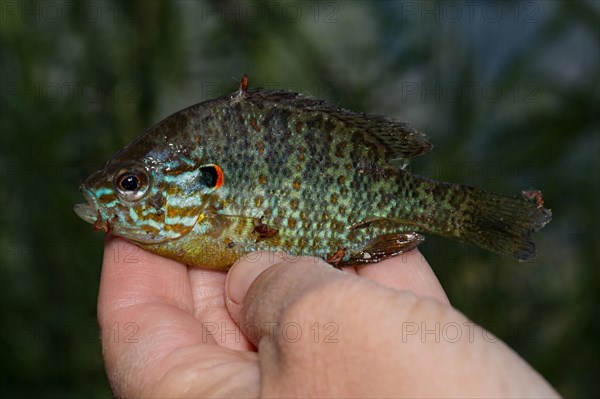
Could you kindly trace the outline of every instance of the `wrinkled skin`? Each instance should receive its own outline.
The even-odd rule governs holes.
[[[451,307],[443,290],[426,261],[415,251],[372,265],[348,268],[341,272],[314,258],[291,258],[285,254],[255,253],[235,264],[229,273],[188,267],[175,261],[140,250],[120,239],[107,241],[98,306],[98,314],[108,378],[117,397],[479,397],[557,397],[556,392],[532,368],[500,341]],[[437,322],[447,333],[421,335],[421,322],[432,332]],[[115,339],[115,326],[119,327],[119,339]]]

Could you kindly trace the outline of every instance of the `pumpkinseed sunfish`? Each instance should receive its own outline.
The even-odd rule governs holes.
[[[247,88],[248,80],[244,75],[238,92],[197,104],[171,115],[143,133],[111,157],[101,169],[91,175],[80,188],[87,203],[75,205],[75,212],[95,228],[124,238],[149,251],[193,266],[225,270],[247,252],[263,249],[284,251],[294,255],[317,255],[338,267],[378,262],[414,248],[425,239],[418,232],[437,234],[476,245],[499,254],[525,260],[535,256],[535,246],[529,237],[551,220],[551,212],[545,208],[540,191],[525,191],[518,197],[489,193],[472,187],[436,181],[410,173],[405,166],[409,159],[432,149],[425,135],[392,118],[352,112],[326,102],[291,92]]]

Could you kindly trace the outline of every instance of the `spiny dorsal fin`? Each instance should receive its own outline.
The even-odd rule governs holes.
[[[301,94],[284,91],[279,91],[259,89],[247,90],[247,101],[273,102],[277,104],[310,111],[321,112],[338,119],[365,132],[385,148],[387,160],[408,159],[427,152],[431,149],[432,145],[424,134],[411,128],[408,124],[389,117],[352,112],[325,101],[312,98]]]

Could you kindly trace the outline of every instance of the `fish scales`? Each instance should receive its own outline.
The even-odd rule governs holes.
[[[520,198],[490,193],[471,187],[432,180],[412,174],[398,165],[431,149],[426,137],[403,123],[390,118],[355,113],[294,93],[258,89],[248,90],[242,85],[237,92],[187,108],[163,120],[110,158],[104,167],[88,178],[81,189],[88,203],[76,205],[75,211],[96,228],[121,236],[150,251],[191,265],[225,270],[238,258],[251,251],[266,249],[323,257],[337,267],[376,262],[415,248],[424,238],[417,232],[434,233],[477,245],[497,253],[526,259],[536,254],[530,235],[544,226],[551,218],[551,212],[543,207],[541,193],[528,191]]]
[[[330,241],[336,237],[340,246],[351,232],[346,227],[373,214],[374,210],[379,207],[377,212],[386,211],[382,207],[383,191],[365,191],[361,188],[377,183],[365,178],[364,174],[350,173],[355,170],[346,153],[336,153],[339,147],[362,148],[366,153],[366,146],[348,144],[359,139],[344,129],[343,124],[328,123],[327,115],[318,113],[309,117],[306,123],[299,122],[303,116],[299,110],[277,107],[264,112],[250,101],[236,104],[214,120],[226,131],[236,133],[232,136],[226,134],[219,136],[227,140],[216,149],[223,148],[221,155],[214,158],[229,172],[229,187],[246,187],[247,191],[242,196],[235,190],[225,189],[218,191],[225,202],[232,202],[228,213],[268,219],[268,223],[280,229],[279,247],[274,248],[271,241],[264,247],[280,250],[298,249],[303,253],[328,253],[332,251]],[[354,232],[356,248],[364,246],[371,237],[366,233],[361,241]],[[350,193],[353,191],[366,193],[352,206]],[[242,120],[237,115],[247,115]]]

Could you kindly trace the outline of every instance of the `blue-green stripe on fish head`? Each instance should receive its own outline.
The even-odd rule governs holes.
[[[131,240],[145,244],[155,244],[179,238],[187,234],[193,229],[202,213],[206,202],[214,188],[206,184],[206,169],[197,166],[199,162],[190,160],[184,148],[169,146],[158,151],[150,149],[147,153],[140,157],[139,148],[127,146],[113,157],[101,170],[91,175],[81,187],[81,191],[88,201],[86,205],[80,205],[76,209],[81,217],[93,224],[96,229],[127,237]]]

